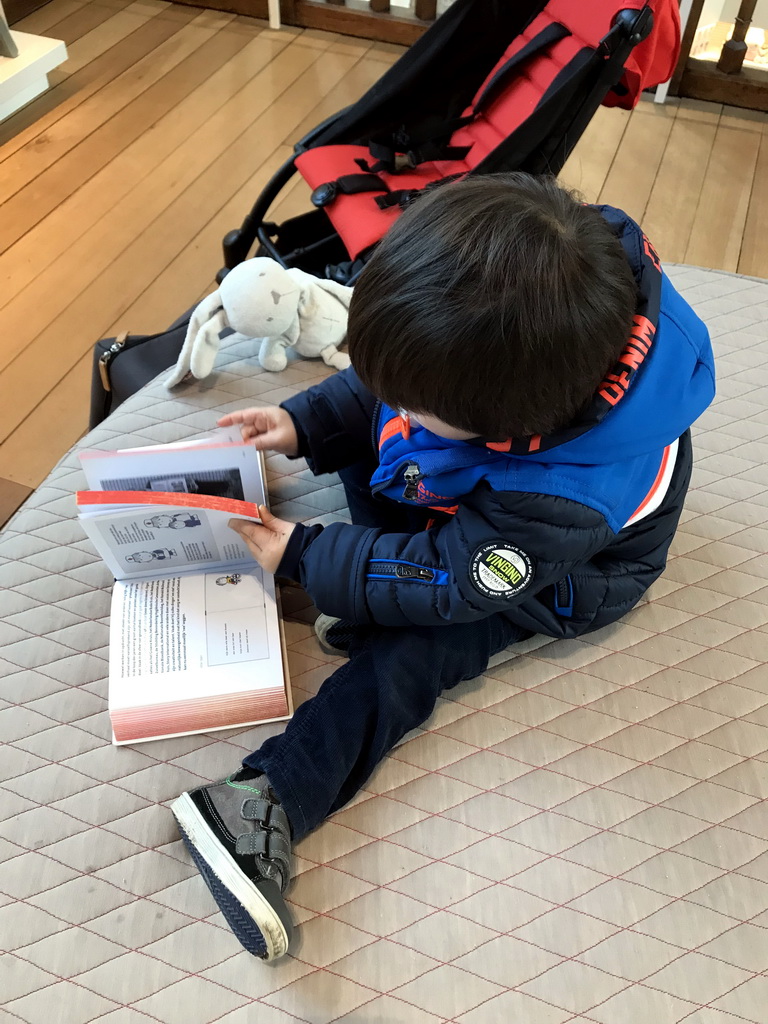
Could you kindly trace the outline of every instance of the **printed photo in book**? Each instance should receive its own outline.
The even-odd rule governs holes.
[[[257,521],[265,493],[262,455],[238,437],[224,431],[190,442],[114,452],[84,451],[80,458],[90,490],[77,492],[78,519],[115,578],[110,624],[109,706],[114,743],[127,743],[284,719],[292,714],[274,580],[257,565],[243,541],[227,524],[232,517]]]

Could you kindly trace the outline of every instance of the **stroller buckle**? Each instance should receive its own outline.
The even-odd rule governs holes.
[[[310,198],[313,205],[318,208],[322,208],[334,201],[338,193],[338,184],[334,181],[330,181],[322,184],[316,187],[311,194]]]
[[[418,164],[417,155],[412,151],[405,153],[394,153],[394,172],[397,173],[407,170],[414,169]]]

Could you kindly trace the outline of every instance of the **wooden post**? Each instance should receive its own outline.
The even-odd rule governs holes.
[[[415,15],[418,19],[426,21],[434,21],[437,16],[437,0],[415,0]]]
[[[683,27],[680,55],[675,71],[670,82],[670,90],[674,96],[679,92],[679,85],[685,71],[704,4],[704,0],[694,0],[686,23]]]
[[[742,0],[731,38],[723,46],[720,58],[717,64],[717,70],[727,74],[737,74],[741,71],[747,50],[745,38],[753,17],[758,0]]]

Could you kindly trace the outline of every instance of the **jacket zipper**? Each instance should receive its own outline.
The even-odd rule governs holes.
[[[430,583],[438,585],[447,585],[448,579],[448,573],[444,570],[438,570],[425,566],[403,561],[392,561],[376,559],[372,559],[369,563],[368,579],[407,581]]]
[[[573,616],[574,608],[574,593],[572,580],[570,574],[554,584],[554,610],[559,616],[569,618]]]
[[[378,437],[378,422],[382,405],[382,401],[377,398],[373,411],[371,423],[371,440],[374,456],[378,459],[379,452]]]

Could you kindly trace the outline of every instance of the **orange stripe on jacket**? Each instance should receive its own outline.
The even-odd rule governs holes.
[[[660,467],[655,480],[645,498],[630,518],[630,520],[639,515],[650,502],[654,496],[664,476],[670,456],[670,446],[664,449]]]
[[[663,450],[660,466],[652,485],[642,502],[624,526],[633,525],[643,519],[660,506],[670,485],[676,462],[679,448],[679,441],[677,440]]]
[[[383,447],[386,441],[400,433],[406,441],[410,436],[410,431],[411,425],[409,416],[395,416],[386,423],[380,432],[379,441],[379,448]]]
[[[401,421],[399,417],[394,417],[385,424],[380,433],[379,440],[379,448],[383,447],[387,440],[398,434],[402,433],[401,429],[402,425]]]

